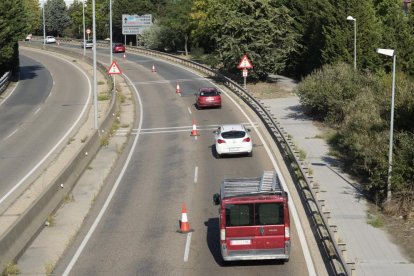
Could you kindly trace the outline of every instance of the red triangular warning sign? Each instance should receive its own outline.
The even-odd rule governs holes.
[[[117,61],[113,61],[107,73],[110,75],[115,74],[122,74],[122,73],[117,63],[115,62]]]
[[[248,58],[246,54],[244,55],[243,55],[242,59],[237,67],[237,68],[242,69],[249,69],[253,68],[253,66],[249,59]]]

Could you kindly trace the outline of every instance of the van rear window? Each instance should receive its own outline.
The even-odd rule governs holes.
[[[260,203],[255,205],[256,209],[256,215],[255,224],[258,225],[276,225],[283,224],[284,222],[284,215],[283,204],[281,203]]]
[[[243,204],[229,204],[225,206],[226,218],[226,226],[230,227],[233,226],[242,226],[265,225],[277,225],[284,224],[284,214],[283,203],[272,202],[272,203]]]
[[[229,226],[249,226],[253,225],[253,204],[228,204],[230,205],[226,205],[226,225]]]

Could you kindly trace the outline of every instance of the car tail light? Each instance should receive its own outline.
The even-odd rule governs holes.
[[[250,137],[246,137],[248,138],[243,139],[243,142],[250,142],[251,141]]]
[[[221,139],[218,139],[217,143],[218,141],[218,144],[226,143],[225,140]]]
[[[221,229],[220,232],[220,239],[221,241],[225,241],[226,237],[226,233],[225,229]]]
[[[285,226],[285,241],[289,241],[290,239],[290,227],[286,225]]]

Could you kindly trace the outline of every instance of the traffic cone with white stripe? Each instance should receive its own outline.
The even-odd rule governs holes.
[[[191,136],[199,136],[199,134],[197,130],[195,121],[193,118],[193,123],[192,127]]]
[[[179,83],[177,81],[176,88],[176,93],[179,94],[181,93],[181,91]]]
[[[155,73],[156,71],[154,63],[151,70],[151,72]]]
[[[187,212],[185,203],[183,203],[182,206],[182,217],[180,221],[180,230],[177,232],[183,233],[187,233],[193,231],[190,228],[188,220]]]

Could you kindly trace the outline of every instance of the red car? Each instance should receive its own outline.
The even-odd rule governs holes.
[[[196,106],[197,108],[216,107],[221,108],[222,102],[220,92],[214,87],[206,87],[204,88],[200,88],[198,93],[196,93]]]
[[[113,44],[113,47],[112,52],[115,53],[121,53],[125,52],[125,48],[124,44],[120,43],[117,43]]]

